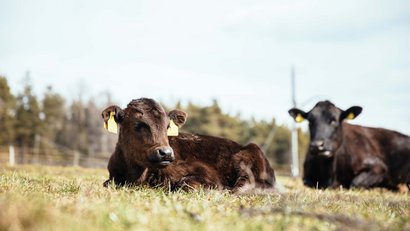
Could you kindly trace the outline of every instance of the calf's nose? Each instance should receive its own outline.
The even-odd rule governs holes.
[[[318,150],[320,151],[324,149],[324,141],[322,140],[318,140],[316,141],[312,141],[310,144],[310,149],[314,150]]]
[[[162,148],[158,148],[157,151],[160,157],[165,158],[169,158],[173,159],[173,155],[174,153],[172,148],[170,147],[160,147]]]

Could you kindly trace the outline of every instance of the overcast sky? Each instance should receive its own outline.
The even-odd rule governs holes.
[[[0,74],[8,77],[14,94],[21,90],[23,77],[28,69],[37,94],[41,94],[48,84],[68,98],[76,97],[80,84],[85,89],[87,96],[97,96],[106,91],[110,91],[115,101],[124,107],[132,98],[151,97],[171,104],[179,100],[209,105],[213,99],[218,99],[225,111],[235,114],[239,112],[245,117],[253,116],[259,119],[270,119],[275,116],[281,123],[291,124],[287,111],[291,106],[290,79],[290,66],[295,66],[297,82],[297,99],[303,110],[309,110],[319,99],[329,99],[343,109],[358,104],[365,109],[354,123],[372,126],[390,128],[410,135],[410,1],[373,1],[346,0],[342,1],[242,1],[238,0],[172,1],[135,0],[131,1],[64,1],[46,0],[26,1],[2,0],[0,4]]]

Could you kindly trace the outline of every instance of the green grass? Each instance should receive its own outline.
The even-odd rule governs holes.
[[[169,192],[163,190],[140,187],[134,188],[103,188],[102,185],[108,174],[106,170],[63,167],[23,166],[13,167],[0,166],[0,230],[210,230],[214,231],[219,230],[410,230],[410,195],[377,189],[368,191],[362,190],[316,190],[303,187],[300,181],[278,176],[278,181],[285,186],[288,192],[278,193],[265,193],[242,195],[237,195],[219,191]]]

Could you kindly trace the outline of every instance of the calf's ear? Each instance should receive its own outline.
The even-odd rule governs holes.
[[[112,105],[108,107],[102,112],[102,117],[105,123],[106,122],[111,118],[112,115],[116,123],[120,123],[123,121],[124,117],[124,112],[119,106],[115,105]]]
[[[104,126],[109,132],[116,133],[118,129],[117,124],[122,122],[124,118],[124,111],[119,107],[115,105],[114,105],[107,107],[102,113],[102,117],[104,121]]]
[[[179,110],[176,109],[171,111],[168,114],[169,118],[179,127],[181,127],[185,124],[188,114],[186,112]]]
[[[353,106],[348,109],[342,112],[341,116],[340,117],[340,121],[347,119],[351,120],[357,117],[362,111],[362,107],[358,106]]]
[[[299,123],[303,121],[307,118],[307,113],[297,108],[293,108],[288,111],[288,113],[289,113],[291,117],[293,117],[296,122]]]

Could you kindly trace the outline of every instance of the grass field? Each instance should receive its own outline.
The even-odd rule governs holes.
[[[410,193],[395,193],[378,189],[369,191],[359,190],[314,190],[303,187],[300,181],[278,176],[278,180],[286,188],[288,192],[242,195],[234,195],[227,192],[212,191],[180,192],[169,192],[157,189],[139,188],[103,188],[102,183],[107,177],[107,171],[102,169],[86,169],[70,167],[21,166],[15,167],[0,166],[0,230],[210,230],[214,231],[225,230],[410,230]]]

